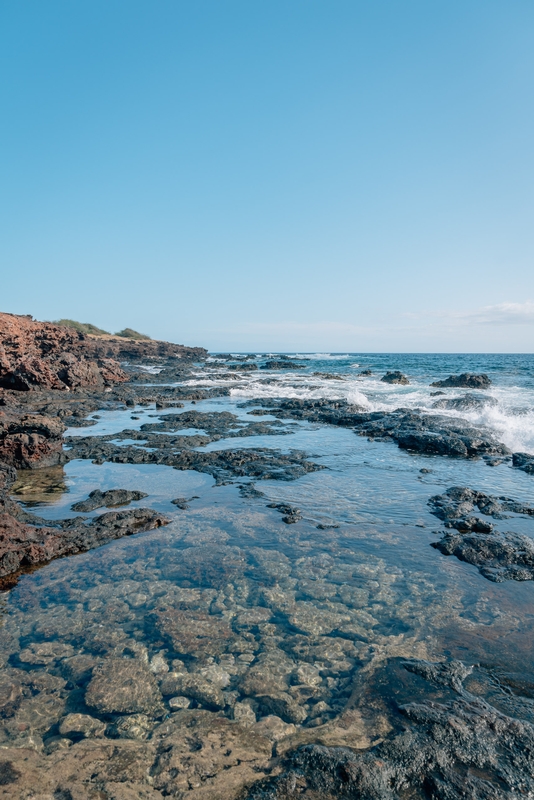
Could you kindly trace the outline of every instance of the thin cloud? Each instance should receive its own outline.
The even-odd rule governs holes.
[[[432,317],[452,326],[469,325],[534,325],[534,302],[529,300],[523,303],[505,302],[500,304],[490,305],[467,311],[455,311],[451,310],[439,311],[426,311],[422,313],[409,313],[404,315],[413,319],[420,319]]]

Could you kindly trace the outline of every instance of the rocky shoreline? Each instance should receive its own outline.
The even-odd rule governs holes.
[[[534,717],[527,699],[532,687],[515,691],[518,679],[436,653],[427,625],[431,617],[437,630],[462,621],[464,610],[453,595],[443,599],[441,589],[378,558],[364,561],[350,537],[330,537],[338,522],[314,524],[291,502],[267,502],[255,482],[274,479],[284,484],[326,468],[318,458],[298,449],[249,445],[249,437],[291,436],[301,425],[342,427],[374,442],[392,442],[408,454],[508,465],[533,475],[534,455],[511,451],[490,432],[443,413],[487,405],[488,376],[465,373],[434,384],[441,387],[469,389],[465,396],[435,400],[436,414],[407,408],[372,413],[345,400],[253,399],[240,404],[244,414],[198,409],[195,403],[229,395],[226,382],[261,371],[264,386],[293,369],[305,372],[306,362],[288,357],[266,358],[258,366],[251,357],[219,356],[210,368],[221,382],[207,389],[198,376],[207,371],[207,351],[163,343],[91,336],[27,318],[0,314],[0,589],[16,588],[19,576],[59,557],[87,552],[117,539],[150,531],[150,536],[99,549],[93,558],[68,572],[68,562],[41,571],[31,592],[20,588],[19,606],[0,633],[4,669],[0,678],[0,797],[32,799],[36,785],[48,800],[162,800],[165,796],[183,800],[398,800],[405,797],[445,800],[512,798],[534,792]],[[234,484],[247,508],[239,515],[228,509],[191,511],[189,496],[174,497],[174,516],[138,506],[148,494],[136,488],[93,489],[71,506],[76,517],[50,521],[24,510],[12,497],[17,470],[53,469],[76,459],[102,464],[159,465],[210,475],[218,487]],[[529,536],[496,529],[500,519],[532,519],[534,508],[511,498],[456,485],[429,498],[429,509],[444,527],[430,554],[445,563],[439,552],[478,569],[491,583],[534,580],[534,551]],[[104,411],[128,412],[137,424],[114,433],[90,433]],[[473,612],[474,625],[486,626],[487,609],[482,601]],[[395,370],[380,381],[409,386],[409,378]],[[325,372],[312,374],[334,382],[344,378]],[[78,435],[64,436],[67,427],[79,427]],[[209,448],[224,440],[226,449]]]

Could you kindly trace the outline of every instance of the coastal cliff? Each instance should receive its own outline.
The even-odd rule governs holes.
[[[206,351],[202,348],[193,348],[166,342],[150,340],[133,340],[117,336],[97,336],[86,334],[71,327],[48,322],[39,322],[28,316],[0,313],[0,387],[17,391],[26,391],[43,389],[74,390],[81,388],[99,389],[129,380],[128,375],[119,365],[118,360],[138,361],[164,358],[190,360],[206,357]]]

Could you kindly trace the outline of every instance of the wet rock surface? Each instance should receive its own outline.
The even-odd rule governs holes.
[[[282,418],[300,419],[352,428],[360,435],[374,439],[395,441],[401,449],[417,453],[463,458],[488,457],[508,458],[512,455],[506,446],[498,442],[490,432],[471,426],[468,422],[444,416],[427,414],[403,408],[394,411],[366,412],[343,400],[278,400],[250,401],[249,405],[263,406],[248,413],[259,415],[266,413]]]
[[[80,512],[89,512],[104,507],[113,507],[127,505],[134,501],[139,501],[148,495],[140,491],[133,491],[121,489],[113,489],[103,492],[96,490],[92,491],[87,499],[74,504],[71,507],[73,511]]]
[[[511,532],[502,532],[494,529],[494,525],[472,514],[475,510],[497,520],[507,519],[511,513],[529,517],[534,516],[534,507],[503,496],[496,497],[464,487],[452,487],[443,494],[432,497],[429,502],[433,514],[444,521],[446,527],[456,531],[445,532],[439,542],[435,542],[431,545],[445,555],[454,555],[460,560],[478,567],[483,576],[495,582],[510,580],[524,581],[534,579],[534,540],[525,535]]]
[[[489,395],[476,394],[472,393],[468,393],[462,397],[456,398],[449,398],[437,401],[433,405],[434,408],[442,409],[450,409],[462,411],[466,411],[479,410],[487,406],[498,406],[497,400]]]
[[[486,516],[490,516],[496,519],[505,519],[506,512],[530,516],[534,516],[534,507],[504,496],[497,497],[465,487],[451,487],[441,495],[436,495],[430,498],[429,503],[432,513],[447,524],[470,517],[475,509]]]
[[[534,580],[534,541],[526,535],[510,532],[480,532],[477,525],[469,532],[445,533],[440,541],[431,545],[445,555],[454,555],[460,560],[478,567],[481,574],[488,579],[495,582],[501,582],[506,580],[527,581]]]
[[[405,375],[399,371],[395,371],[391,372],[387,372],[381,379],[381,381],[387,383],[392,384],[409,385],[409,380]]]
[[[46,526],[29,525],[8,514],[0,514],[0,579],[14,575],[25,567],[34,567],[59,557],[84,552],[121,537],[155,529],[170,522],[162,515],[149,509],[136,509],[131,511],[117,512],[109,512],[86,522],[84,518],[77,518]],[[24,520],[31,519],[33,515],[24,515]],[[37,524],[47,521],[35,518]]]
[[[430,385],[433,387],[440,388],[460,388],[485,389],[489,387],[492,383],[488,375],[484,374],[463,373],[459,375],[451,375],[446,379],[434,382]]]
[[[534,455],[526,453],[513,453],[513,466],[523,471],[528,474],[534,475]]]
[[[141,429],[69,438],[65,455],[107,465],[69,464],[66,475],[80,474],[76,497],[86,513],[127,498],[113,493],[146,489],[172,520],[149,509],[118,510],[89,519],[46,521],[22,510],[9,496],[15,472],[5,467],[3,510],[18,526],[95,546],[165,519],[166,527],[27,574],[5,599],[7,611],[0,632],[0,746],[0,796],[33,799],[36,791],[55,800],[156,800],[242,800],[246,797],[308,798],[437,798],[526,796],[533,791],[530,734],[534,689],[526,667],[530,654],[499,670],[467,668],[457,662],[430,663],[444,652],[499,652],[530,619],[528,601],[518,611],[507,594],[530,589],[528,585],[495,586],[455,561],[431,555],[428,541],[425,485],[448,486],[442,476],[480,469],[476,464],[436,462],[418,474],[408,521],[400,523],[394,493],[384,498],[392,524],[368,522],[379,517],[367,502],[350,498],[363,512],[356,525],[340,514],[341,526],[328,522],[340,483],[333,459],[326,473],[303,452],[250,447],[243,437],[298,433],[313,454],[321,424],[345,427],[376,441],[394,441],[416,453],[485,458],[488,464],[509,460],[509,452],[485,431],[451,416],[404,410],[371,413],[343,399],[252,401],[250,418],[194,403],[245,391],[254,383],[266,392],[301,390],[307,373],[291,375],[295,361],[281,355],[283,375],[256,373],[264,358],[225,356],[200,367],[196,359],[148,352],[123,367],[130,381],[92,389],[1,392],[1,421],[39,414],[81,428],[131,417]],[[479,537],[486,545],[484,568],[499,574],[531,568],[518,557],[518,544],[497,530],[501,519],[511,515],[531,518],[530,506],[505,496],[515,489],[476,491],[458,487],[435,497],[432,507],[446,527],[444,537]],[[155,470],[160,477],[172,473],[167,496],[156,487],[148,463],[213,474],[218,488],[202,477]],[[488,401],[483,394],[465,393],[463,397],[445,397],[447,412],[482,410]],[[328,395],[347,389],[334,373],[320,372],[310,383],[312,398],[321,379],[329,380]],[[264,484],[265,495],[254,486],[254,480],[306,477],[301,484]],[[391,477],[396,461],[413,462],[378,444]],[[521,486],[526,477],[505,468],[489,471],[486,486],[506,472]],[[328,434],[359,452],[368,446],[339,431]],[[131,480],[92,481],[95,473],[123,471]],[[327,497],[318,514],[309,499],[320,483]],[[32,495],[28,469],[19,479],[22,500]],[[152,414],[185,403],[192,403],[183,413]],[[533,457],[516,452],[513,465],[528,465]],[[491,537],[506,545],[504,554],[486,546]],[[430,568],[413,559],[418,547],[426,556]],[[50,486],[59,487],[62,478],[50,476]],[[329,361],[319,369],[337,369]]]
[[[219,483],[239,477],[267,479],[291,480],[324,467],[307,460],[303,451],[293,450],[288,454],[265,448],[225,449],[202,452],[193,449],[224,439],[239,438],[257,435],[277,435],[292,432],[292,428],[277,421],[243,423],[234,415],[228,412],[204,413],[193,411],[176,414],[168,414],[158,422],[143,424],[139,430],[125,430],[118,434],[95,437],[71,437],[66,440],[70,448],[68,458],[89,458],[98,463],[109,461],[117,463],[150,464],[164,464],[179,469],[192,469],[213,475]],[[200,434],[180,435],[180,430],[199,429]],[[122,439],[140,441],[139,445],[120,445]]]
[[[286,370],[303,369],[307,366],[304,363],[295,359],[290,359],[288,358],[284,360],[270,360],[261,366],[261,369],[270,370]]]
[[[5,414],[0,419],[0,461],[11,465],[18,469],[28,469],[52,466],[64,463],[65,459],[63,451],[63,434],[66,426],[59,419],[35,414],[27,415]]]

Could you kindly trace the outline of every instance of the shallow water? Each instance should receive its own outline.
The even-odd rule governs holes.
[[[337,725],[356,681],[371,675],[388,658],[413,657],[437,660],[451,656],[496,672],[506,670],[528,675],[533,670],[534,583],[490,583],[475,568],[430,548],[441,525],[428,508],[428,498],[456,484],[532,503],[533,477],[505,464],[490,468],[484,462],[411,455],[389,442],[370,442],[351,431],[303,422],[295,425],[290,434],[221,439],[199,450],[257,447],[301,451],[326,468],[293,481],[262,481],[255,485],[265,496],[243,498],[237,485],[216,486],[212,476],[155,465],[97,464],[79,460],[67,463],[61,480],[54,472],[54,492],[17,495],[31,501],[30,510],[51,521],[75,515],[69,507],[95,489],[138,489],[149,495],[132,507],[151,507],[172,518],[167,527],[111,543],[97,550],[55,562],[24,577],[2,601],[1,659],[8,670],[47,674],[62,681],[21,702],[0,727],[0,744],[52,752],[58,746],[60,723],[67,713],[86,713],[105,722],[108,737],[149,740],[161,719],[178,714],[170,701],[179,690],[166,690],[165,676],[200,677],[223,697],[219,713],[237,719],[247,705],[247,724],[253,726],[274,715],[287,727],[278,740],[355,744]],[[370,409],[405,407],[432,409],[429,383],[453,372],[486,372],[495,383],[488,392],[499,404],[482,412],[454,415],[488,427],[513,449],[534,450],[534,358],[526,356],[301,355],[307,369],[286,373],[263,371],[240,374],[230,396],[157,412],[154,407],[101,412],[95,426],[67,431],[78,436],[113,434],[183,411],[230,411],[244,421],[254,420],[240,404],[253,397],[343,397]],[[163,700],[157,710],[144,710],[143,728],[116,728],[129,712],[100,710],[86,703],[90,669],[115,657],[139,660],[160,682]],[[532,702],[527,696],[517,703],[498,695],[493,684],[480,691],[508,712],[533,721]],[[496,527],[533,536],[534,519],[511,514]],[[410,386],[389,386],[376,379],[388,369],[399,369],[410,376]],[[288,526],[271,503],[287,503],[300,509],[303,520]],[[228,384],[203,370],[189,385]],[[214,709],[198,692],[190,707]],[[339,374],[344,382],[312,376],[313,371]],[[179,510],[170,500],[185,497],[189,507]],[[356,371],[371,368],[377,375],[358,379]],[[462,397],[466,390],[448,390],[447,397]]]

